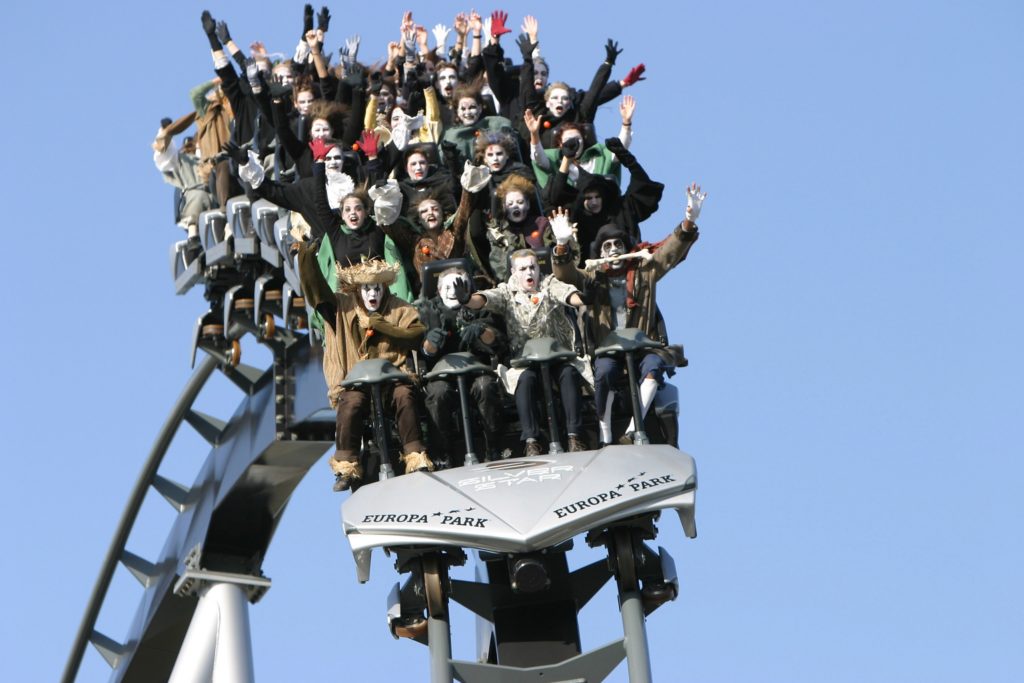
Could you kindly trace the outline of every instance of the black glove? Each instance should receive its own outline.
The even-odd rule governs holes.
[[[209,11],[204,10],[201,16],[202,27],[208,38],[211,50],[216,51],[221,50],[221,46],[216,34],[217,28],[216,23]]]
[[[560,149],[562,156],[572,159],[577,158],[582,148],[582,137],[572,137],[570,139],[563,141]]]
[[[471,295],[469,284],[464,278],[460,277],[454,280],[453,285],[453,294],[460,305],[464,306],[470,301]]]
[[[160,127],[162,128],[166,128],[172,124],[173,122],[172,118],[167,117],[165,117],[161,119],[160,123]]]
[[[442,328],[434,328],[427,332],[425,337],[425,341],[430,343],[440,351],[444,346],[448,335]]]
[[[605,146],[609,151],[618,156],[622,153],[626,152],[626,149],[618,137],[614,137],[608,138],[604,141]]]
[[[529,36],[523,32],[517,39],[517,43],[524,61],[531,60],[535,45],[531,42]]]
[[[303,29],[301,39],[304,41],[307,32],[313,29],[313,8],[311,4],[306,4],[304,7]]]
[[[221,151],[229,156],[234,162],[240,166],[245,166],[248,162],[248,154],[246,149],[239,146],[236,143],[229,141],[222,146]]]
[[[610,65],[614,65],[618,56],[622,51],[618,46],[617,42],[609,38],[605,46],[606,52],[606,62]]]
[[[228,27],[225,21],[218,21],[216,24],[216,34],[219,40],[222,44],[226,44],[232,40],[229,31]]]
[[[317,17],[317,28],[325,33],[329,30],[328,29],[331,17],[329,9],[323,5]]]
[[[461,332],[461,343],[464,348],[469,348],[478,341],[485,328],[484,324],[480,322],[473,322],[466,325]]]
[[[358,88],[363,86],[363,81],[365,70],[359,63],[354,63],[347,67],[344,79],[344,82],[353,88]]]
[[[382,74],[378,71],[374,71],[369,75],[368,82],[369,92],[373,95],[379,95],[383,85],[383,79]]]

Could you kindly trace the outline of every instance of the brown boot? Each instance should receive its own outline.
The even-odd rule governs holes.
[[[574,434],[569,434],[567,444],[567,452],[578,452],[588,450],[583,440]]]
[[[530,457],[542,455],[542,449],[538,440],[530,439],[526,441],[524,452],[524,457]]]
[[[405,466],[405,473],[407,474],[416,471],[433,471],[434,465],[425,452],[420,451],[418,452],[411,452],[401,456],[400,460]]]
[[[335,483],[333,489],[336,492],[341,492],[349,489],[354,482],[362,479],[363,474],[362,469],[358,462],[351,462],[344,460],[338,460],[332,457],[328,460],[331,468],[335,475]]]

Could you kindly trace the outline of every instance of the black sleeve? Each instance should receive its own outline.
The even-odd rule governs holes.
[[[606,62],[602,62],[596,72],[589,89],[584,96],[580,105],[578,115],[577,121],[589,123],[593,122],[595,118],[598,104],[598,97],[610,77],[611,69],[611,65]]]
[[[279,145],[283,146],[289,157],[297,163],[307,148],[296,136],[288,124],[288,117],[286,112],[284,102],[272,104],[273,119],[279,143]]]
[[[489,44],[482,50],[481,54],[485,72],[491,89],[500,104],[505,107],[515,94],[510,87],[510,79],[507,74],[504,62],[504,54],[500,44]]]
[[[313,198],[316,221],[308,221],[312,227],[317,222],[322,226],[334,226],[337,221],[329,203],[326,185],[326,178],[325,163],[312,163],[313,171],[312,176],[314,193]],[[341,254],[335,254],[335,258],[341,258]],[[314,238],[320,237],[315,234]]]

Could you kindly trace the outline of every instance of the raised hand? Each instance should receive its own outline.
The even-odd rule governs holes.
[[[460,12],[455,17],[453,22],[455,30],[458,36],[464,36],[469,28],[467,14]]]
[[[208,36],[213,36],[216,34],[217,26],[215,21],[209,11],[204,10],[201,15],[201,22],[204,33]]]
[[[260,41],[257,40],[250,44],[250,52],[253,57],[259,57],[266,58],[266,50],[264,44]]]
[[[467,160],[460,180],[463,188],[467,191],[473,193],[480,191],[490,180],[491,172],[485,165],[475,166]]]
[[[531,42],[536,44],[538,34],[539,24],[536,18],[531,15],[524,16],[522,27],[521,25],[521,30],[528,35]]]
[[[304,4],[303,23],[303,35],[307,32],[313,29],[313,19],[314,11],[311,4]]]
[[[356,62],[361,39],[358,33],[347,38],[346,41],[345,46],[348,52],[349,63],[351,64]]]
[[[428,44],[428,30],[423,26],[417,25],[415,28],[417,45],[421,54],[425,54],[429,51]]]
[[[362,131],[359,144],[360,148],[368,158],[372,159],[378,155],[380,138],[379,134],[369,130]]]
[[[541,120],[531,109],[526,108],[523,115],[523,120],[528,130],[531,134],[531,138],[535,135],[539,135],[541,124]]]
[[[604,143],[607,150],[618,156],[627,150],[619,138],[615,137],[612,138],[607,138]]]
[[[504,25],[508,18],[508,13],[504,11],[498,10],[491,13],[491,26],[490,35],[494,38],[499,38],[503,35],[512,31]]]
[[[525,61],[531,58],[532,54],[532,50],[534,43],[527,34],[523,33],[517,38],[516,42]]]
[[[568,210],[562,206],[554,210],[550,217],[550,225],[558,245],[564,245],[574,238],[576,223],[570,223],[570,215]]]
[[[481,32],[482,26],[482,22],[481,17],[475,10],[471,10],[468,21],[469,28],[475,33]]]
[[[225,21],[218,21],[216,24],[216,34],[219,41],[223,44],[227,44],[228,42],[232,42],[228,27]]]
[[[687,189],[687,205],[685,215],[687,221],[694,222],[699,217],[703,203],[707,196],[707,192],[701,192],[700,186],[693,182]]]
[[[614,65],[618,56],[622,51],[622,49],[618,48],[618,42],[608,39],[605,47],[606,51],[606,62],[610,65]]]
[[[623,125],[631,125],[633,115],[635,110],[636,104],[635,98],[629,95],[624,95],[620,103],[619,109],[621,120]]]
[[[645,64],[641,63],[631,68],[627,75],[621,82],[622,87],[627,87],[633,85],[637,82],[646,79],[643,75],[646,69]]]
[[[255,58],[251,57],[245,60],[246,77],[252,89],[255,90],[260,89],[262,85],[259,78],[259,68]]]
[[[445,50],[447,38],[451,31],[451,29],[442,24],[438,23],[433,27],[432,31],[436,45],[436,49],[442,52]]]
[[[370,72],[368,79],[368,88],[371,95],[379,95],[383,85],[383,77],[379,71]]]
[[[328,7],[324,6],[323,5],[317,17],[317,26],[318,30],[327,33],[331,17]]]
[[[322,139],[318,138],[310,141],[309,145],[315,162],[324,161],[328,152],[335,147],[335,145],[327,143]]]
[[[463,277],[455,278],[452,284],[453,295],[460,305],[465,306],[470,301],[471,295],[469,284]]]
[[[245,165],[248,161],[248,155],[246,150],[230,140],[222,145],[221,151],[227,155],[240,166]]]

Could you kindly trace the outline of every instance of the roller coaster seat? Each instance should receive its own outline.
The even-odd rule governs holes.
[[[485,374],[495,374],[489,366],[482,363],[472,354],[468,352],[459,352],[445,355],[440,358],[431,370],[423,376],[427,380],[456,378],[461,375],[468,376],[475,376]]]
[[[651,349],[657,349],[664,348],[664,344],[648,337],[639,328],[622,328],[610,332],[595,350],[595,356],[606,356],[624,353],[633,353]]]
[[[404,383],[412,383],[412,377],[399,369],[390,362],[382,359],[367,359],[355,364],[341,383],[343,388],[358,388],[377,384]]]
[[[562,346],[554,337],[539,337],[528,341],[524,346],[521,354],[510,362],[513,368],[521,368],[536,364],[548,362],[555,362],[574,359],[578,357],[575,351]]]

